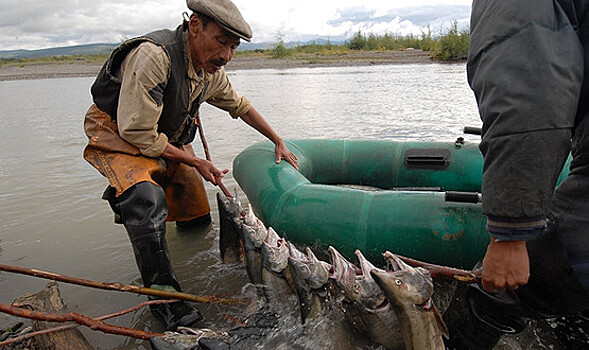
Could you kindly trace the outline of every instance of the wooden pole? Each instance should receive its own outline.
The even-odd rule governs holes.
[[[200,118],[200,114],[197,110],[196,116],[197,126],[202,143],[205,154],[206,159],[210,162],[212,162],[211,159],[207,141],[206,140],[204,133],[203,126]],[[218,186],[225,195],[227,197],[232,198],[231,194],[224,185],[221,181],[221,177],[216,179]]]
[[[17,308],[6,304],[0,303],[0,312],[7,313],[19,317],[52,322],[63,322],[74,321],[89,328],[107,333],[123,335],[141,339],[148,339],[154,336],[161,336],[164,334],[147,332],[132,328],[119,326],[108,324],[96,319],[92,319],[86,316],[71,312],[66,314],[57,315],[48,313]]]
[[[454,268],[422,262],[414,259],[394,254],[399,258],[409,265],[416,267],[421,267],[426,269],[430,271],[432,278],[438,278],[453,279],[463,283],[479,283],[481,280],[481,270],[470,271],[461,269]]]
[[[27,339],[42,335],[66,330],[73,329],[79,326],[80,324],[77,323],[73,324],[69,324],[47,329],[36,331],[12,338],[5,340],[0,342],[0,348],[12,344],[21,342]],[[107,319],[123,315],[136,310],[147,305],[151,305],[175,302],[175,300],[154,300],[141,303],[131,308],[115,313],[94,318],[96,320],[105,321],[103,320]],[[18,308],[23,307],[20,305],[14,304],[11,306]]]
[[[80,285],[100,289],[134,293],[139,294],[197,302],[206,302],[228,304],[242,303],[248,301],[244,299],[225,299],[213,297],[203,297],[181,292],[175,292],[123,284],[116,282],[100,282],[84,279],[67,276],[35,269],[26,268],[10,265],[0,264],[0,270],[15,273],[53,280],[67,283]]]

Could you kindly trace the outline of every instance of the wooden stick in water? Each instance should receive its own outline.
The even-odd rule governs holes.
[[[148,339],[154,336],[161,336],[164,334],[147,332],[132,328],[113,325],[105,323],[100,320],[90,318],[86,316],[71,312],[66,314],[57,315],[48,313],[23,309],[0,303],[0,312],[7,313],[19,317],[54,322],[63,322],[74,321],[82,325],[84,325],[94,330],[98,330],[107,333],[123,335],[141,339]]]
[[[50,333],[62,331],[75,328],[79,326],[79,322],[74,324],[68,324],[52,328],[36,331],[12,338],[0,342],[0,348],[11,344],[18,343],[27,339],[37,336]],[[153,300],[141,303],[131,308],[115,313],[94,318],[93,319],[101,321],[111,318],[123,315],[136,310],[147,305],[151,305],[175,302],[175,300]],[[12,306],[16,308],[20,308],[22,306],[14,304]],[[21,313],[22,317],[29,316],[26,314],[22,314]]]
[[[35,269],[26,268],[10,265],[0,264],[0,271],[5,271],[58,281],[68,283],[106,290],[113,290],[160,297],[165,298],[177,299],[196,302],[205,302],[227,304],[244,303],[246,299],[226,299],[211,297],[203,297],[181,292],[169,291],[123,284],[116,282],[100,282],[67,276]]]

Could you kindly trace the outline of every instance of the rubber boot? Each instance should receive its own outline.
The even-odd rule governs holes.
[[[491,293],[487,292],[478,285],[459,285],[453,299],[444,316],[445,322],[449,330],[450,337],[446,342],[447,349],[468,350],[489,350],[494,348],[503,334],[518,334],[525,328],[525,323],[521,317],[522,311],[516,296],[511,292],[501,292]]]
[[[181,288],[173,271],[165,237],[167,210],[167,204],[164,192],[160,187],[148,182],[142,182],[127,190],[117,198],[108,200],[118,212],[128,234],[133,247],[137,265],[141,274],[144,286],[177,291],[181,292]],[[188,326],[203,319],[202,314],[196,309],[182,301],[167,304],[151,305],[150,309],[155,317],[169,330],[174,330],[179,326]]]

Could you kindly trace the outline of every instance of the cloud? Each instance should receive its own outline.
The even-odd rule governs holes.
[[[295,3],[278,1],[270,2],[260,9],[259,2],[242,0],[236,1],[243,14],[245,19],[249,21],[254,31],[253,42],[275,41],[278,35],[285,41],[295,41],[304,38],[322,37],[341,38],[347,38],[359,31],[378,34],[393,33],[401,35],[414,34],[420,34],[422,30],[429,28],[433,31],[442,31],[448,28],[454,20],[458,21],[460,27],[467,27],[470,14],[470,7],[469,2],[461,1],[448,1],[443,4],[437,4],[436,0],[424,1],[417,0],[410,2],[373,0],[369,2],[350,0],[331,1],[300,0]]]
[[[463,25],[468,20],[470,13],[470,7],[458,5],[447,5],[443,6],[423,6],[409,7],[394,9],[380,9],[350,8],[342,9],[339,16],[335,19],[328,22],[332,27],[353,25],[364,32],[380,34],[384,32],[395,33],[402,35],[411,34],[417,34],[422,30],[429,28],[434,31],[446,31],[453,21],[456,21]]]
[[[187,10],[182,2],[168,1],[117,0],[103,1],[55,0],[49,2],[26,0],[2,0],[0,7],[2,18],[0,22],[0,49],[12,49],[16,48],[31,49],[87,43],[102,42],[118,42],[126,38],[136,36],[160,28],[173,28],[181,22],[182,12]]]
[[[244,17],[250,24],[254,32],[253,42],[274,42],[279,37],[286,41],[306,40],[321,37],[346,39],[359,30],[369,33],[395,33],[403,35],[414,32],[428,26],[435,30],[455,19],[467,25],[470,8],[468,0],[446,0],[440,5],[437,0],[414,0],[410,2],[395,0],[374,0],[367,2],[360,0],[301,0],[295,1],[257,0],[234,0]],[[181,23],[183,12],[188,11],[184,0],[103,0],[99,1],[69,0],[36,1],[32,0],[0,0],[0,50],[23,49],[34,49],[90,43],[117,42],[161,28],[174,28]]]

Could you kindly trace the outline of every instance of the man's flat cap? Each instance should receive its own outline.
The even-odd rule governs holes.
[[[187,0],[187,5],[190,10],[202,14],[211,18],[219,24],[223,28],[233,34],[249,42],[252,36],[252,31],[249,25],[243,18],[240,12],[231,0]]]

